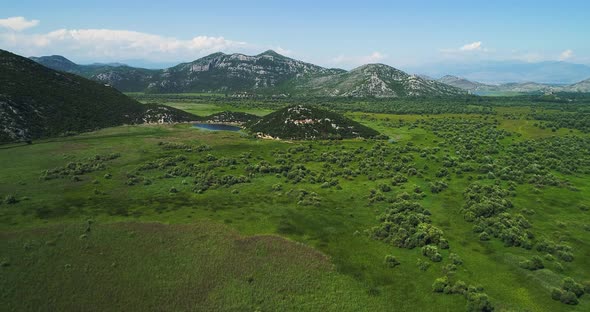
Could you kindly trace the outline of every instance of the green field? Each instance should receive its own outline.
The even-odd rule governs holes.
[[[256,139],[246,133],[201,131],[188,124],[123,126],[25,145],[0,145],[0,275],[1,303],[7,311],[51,310],[56,311],[82,310],[267,311],[480,311],[492,305],[496,311],[590,311],[590,142],[583,128],[556,127],[559,120],[533,120],[531,106],[495,106],[492,113],[398,114],[356,111],[345,115],[388,136],[388,140],[285,141]],[[274,110],[266,103],[225,104],[203,98],[196,100],[171,98],[160,102],[201,116],[228,110],[264,115]],[[569,276],[587,290],[572,305],[552,299],[552,293]],[[449,288],[433,291],[435,280],[446,277]],[[436,256],[424,256],[423,245],[437,246]],[[542,260],[543,268],[526,268],[535,255]],[[418,232],[405,242],[398,240],[409,231]],[[550,115],[561,113],[549,107],[542,110]],[[392,254],[399,264],[385,261]]]

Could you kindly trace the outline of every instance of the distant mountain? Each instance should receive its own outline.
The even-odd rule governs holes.
[[[112,86],[123,92],[143,92],[159,71],[132,67],[118,63],[111,63],[107,64],[97,63],[89,65],[79,65],[74,63],[62,56],[54,55],[53,56],[33,57],[29,58],[40,64],[55,70],[74,74]]]
[[[81,65],[78,65],[64,57],[59,55],[51,55],[53,56],[31,57],[29,58],[36,62],[52,69],[65,72],[78,73],[80,72]]]
[[[247,125],[247,129],[263,137],[298,140],[301,139],[330,139],[353,138],[370,138],[379,136],[379,132],[347,118],[340,114],[311,106],[296,105],[287,107],[267,115],[258,120]]]
[[[464,78],[459,77],[450,75],[446,75],[437,80],[439,82],[465,90],[469,91],[473,93],[479,90],[484,89],[495,87],[493,86],[484,84],[477,82],[471,81]]]
[[[402,71],[383,64],[367,64],[347,72],[342,72],[334,75],[314,76],[293,81],[293,86],[292,90],[297,94],[301,94],[319,96],[341,96],[364,97],[368,96],[383,97],[430,96],[449,96],[465,94],[466,92],[458,88],[434,81],[425,79],[418,76],[408,74]]]
[[[73,132],[91,131],[100,128],[125,124],[152,122],[171,122],[192,120],[195,116],[169,107],[156,105],[144,105],[129,98],[115,89],[69,73],[59,72],[38,64],[28,59],[0,49],[0,142],[12,142],[61,135]],[[53,58],[54,66],[72,66],[65,59]]]
[[[127,66],[95,65],[78,65],[66,62],[66,58],[56,56],[33,58],[37,62],[54,69],[74,73],[112,86],[124,92],[174,93],[193,92],[206,92],[235,94],[239,93],[254,94],[281,94],[327,96],[365,96],[388,97],[456,95],[466,92],[434,81],[411,75],[391,67],[380,64],[373,64],[362,66],[349,72],[341,69],[330,69],[289,58],[270,50],[258,55],[252,55],[215,53],[192,62],[182,64],[162,70],[152,70],[135,68]]]
[[[434,77],[441,77],[445,75],[451,75],[465,78],[472,81],[476,81],[487,84],[519,83],[530,82],[532,81],[545,84],[571,84],[590,77],[590,66],[581,64],[576,64],[558,61],[534,62],[534,63],[515,61],[481,61],[483,62],[454,64],[450,63],[437,63],[428,65],[409,67],[403,69],[413,72],[428,75]]]
[[[545,93],[550,92],[590,92],[590,79],[585,80],[571,85],[566,85],[544,84],[532,82],[516,83],[508,83],[496,85],[486,84],[481,83],[454,76],[448,75],[442,77],[437,81],[468,91],[473,94],[484,94],[519,93],[537,93],[541,92]]]

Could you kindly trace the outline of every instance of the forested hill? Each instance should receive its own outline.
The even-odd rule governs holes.
[[[192,120],[195,116],[169,107],[155,105],[144,105],[126,96],[115,89],[73,74],[55,71],[28,59],[0,49],[0,142],[10,142],[55,136],[76,132],[89,131],[106,127],[132,123],[183,121]]]
[[[294,105],[279,110],[265,116],[258,120],[246,126],[252,132],[257,133],[261,136],[284,139],[331,139],[354,138],[371,138],[379,136],[379,132],[347,118],[340,114],[312,106]]]

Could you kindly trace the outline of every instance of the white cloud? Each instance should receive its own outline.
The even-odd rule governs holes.
[[[10,18],[0,19],[0,27],[8,28],[13,30],[16,31],[20,31],[33,27],[37,26],[39,24],[39,20],[27,20],[23,17],[8,17]]]
[[[16,53],[27,55],[61,54],[76,59],[84,59],[97,61],[112,60],[143,59],[152,61],[191,60],[196,57],[215,52],[243,50],[252,47],[243,42],[229,40],[222,37],[200,36],[189,39],[182,39],[126,30],[96,29],[60,29],[48,33],[36,34],[10,33],[0,33],[0,46],[10,49]]]
[[[482,42],[480,41],[476,41],[478,42],[474,42],[467,44],[466,44],[459,48],[460,51],[472,51],[481,50],[482,48]]]
[[[571,49],[567,49],[560,54],[559,59],[560,61],[564,61],[572,58],[574,55],[573,51]]]
[[[474,41],[476,42],[469,43],[462,46],[458,48],[444,49],[440,49],[439,51],[445,54],[455,54],[459,55],[459,54],[463,55],[467,53],[484,52],[489,52],[488,48],[483,47],[483,45],[481,41]]]
[[[387,58],[387,55],[377,51],[368,55],[362,56],[347,56],[341,55],[334,58],[329,62],[337,65],[350,65],[354,66],[359,65],[363,65],[369,63],[376,63],[381,61]]]

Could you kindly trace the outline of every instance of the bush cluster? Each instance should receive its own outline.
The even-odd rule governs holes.
[[[490,236],[498,238],[507,246],[515,246],[529,249],[532,248],[534,235],[529,229],[531,226],[528,220],[521,214],[513,215],[507,212],[513,206],[508,197],[511,192],[496,185],[484,185],[477,183],[473,183],[463,192],[467,202],[461,210],[466,220],[474,223],[473,231],[479,235],[479,239],[483,241],[489,240]]]
[[[118,153],[114,153],[107,155],[96,155],[87,159],[82,162],[70,162],[63,167],[51,169],[46,170],[42,172],[40,179],[43,180],[51,180],[61,178],[71,177],[75,177],[96,171],[105,170],[106,168],[106,162],[119,158],[121,155]]]
[[[380,225],[373,228],[372,233],[373,238],[381,240],[402,248],[410,248],[420,247],[431,244],[438,245],[443,239],[443,231],[431,224],[430,216],[430,212],[422,207],[419,203],[402,199],[398,199],[382,214],[378,218]]]
[[[432,286],[433,292],[448,294],[458,294],[462,295],[467,299],[466,310],[470,312],[483,312],[494,311],[494,307],[487,296],[483,291],[482,287],[469,286],[464,282],[459,280],[453,283],[447,276],[444,276],[435,280]]]
[[[569,277],[565,277],[562,281],[560,288],[553,288],[551,294],[553,299],[560,301],[565,304],[573,305],[577,305],[579,302],[578,298],[580,297],[590,290],[590,284],[584,285],[578,283],[573,279]]]

